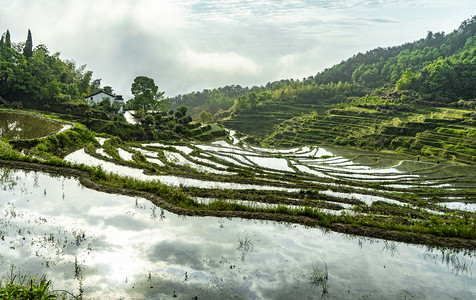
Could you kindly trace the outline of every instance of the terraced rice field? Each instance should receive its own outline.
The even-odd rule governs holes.
[[[472,165],[476,159],[476,123],[471,117],[471,111],[447,108],[423,109],[410,113],[399,112],[391,113],[378,113],[374,110],[354,107],[347,109],[336,109],[305,115],[288,120],[276,126],[274,132],[265,138],[264,142],[270,145],[285,147],[309,144],[319,145],[326,144],[348,145],[377,150],[382,149],[390,149],[405,153],[439,159],[450,160]]]
[[[309,209],[320,214],[338,216],[363,217],[390,223],[395,222],[410,225],[431,226],[432,216],[445,216],[449,223],[475,217],[476,190],[475,167],[469,166],[465,167],[433,162],[401,159],[397,157],[362,152],[357,153],[344,150],[311,146],[289,149],[269,149],[250,146],[234,136],[232,132],[229,138],[208,144],[195,143],[183,144],[148,143],[124,143],[112,149],[106,146],[108,142],[105,138],[100,141],[101,146],[93,149],[82,149],[65,156],[66,161],[94,166],[102,166],[103,170],[145,181],[157,180],[168,185],[177,186],[190,195],[201,209],[224,206],[233,209],[267,210],[273,212],[287,210],[304,212]],[[113,156],[111,151],[116,151],[120,156]]]

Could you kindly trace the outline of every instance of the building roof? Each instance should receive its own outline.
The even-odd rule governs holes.
[[[101,91],[98,91],[86,97],[87,98],[92,97],[101,93],[103,93],[111,97],[115,98],[115,95],[112,94],[104,91],[103,90],[99,90]]]

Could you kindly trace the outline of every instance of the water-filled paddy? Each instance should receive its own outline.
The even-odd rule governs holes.
[[[38,115],[27,113],[21,113],[9,111],[0,111],[0,137],[8,139],[28,139],[39,138],[54,134],[71,127],[73,125],[45,118]]]
[[[381,299],[455,299],[474,299],[476,295],[476,281],[473,275],[474,253],[437,249],[375,239],[361,238],[303,226],[273,222],[209,217],[182,217],[160,209],[144,199],[98,192],[81,186],[77,180],[43,173],[1,169],[0,198],[0,268],[5,275],[11,265],[25,273],[45,273],[54,281],[56,289],[67,289],[77,293],[81,281],[85,298],[168,299],[176,295],[178,299],[190,299],[195,296],[199,299],[309,299],[320,298],[324,289],[322,285],[310,283],[317,272],[328,269],[327,299],[353,299],[358,298]]]
[[[470,212],[474,212],[473,206],[450,205],[428,206],[426,201],[415,202],[416,197],[408,199],[404,197],[413,191],[424,188],[428,190],[418,192],[421,198],[442,193],[452,193],[446,196],[462,194],[467,203],[472,203],[474,191],[467,193],[468,187],[475,186],[474,167],[456,167],[421,161],[414,161],[395,156],[382,156],[360,153],[356,156],[353,152],[310,146],[288,150],[282,149],[268,149],[249,146],[241,142],[231,144],[222,139],[209,144],[193,143],[176,145],[160,143],[146,143],[122,146],[117,151],[127,163],[115,161],[104,155],[102,148],[96,149],[97,156],[92,156],[81,149],[66,156],[65,161],[93,166],[102,166],[103,170],[142,180],[156,180],[169,185],[202,189],[219,189],[299,192],[316,189],[323,191],[322,194],[349,200],[356,199],[369,208],[376,202],[385,202],[428,212],[433,211],[440,215],[449,209]],[[134,164],[133,152],[140,152],[144,157],[140,165]],[[357,207],[354,212],[358,213],[367,207]],[[144,168],[144,163],[149,165],[149,169]],[[249,203],[242,200],[241,204]],[[307,205],[301,201],[300,205]]]

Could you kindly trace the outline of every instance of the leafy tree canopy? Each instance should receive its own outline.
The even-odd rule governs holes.
[[[136,110],[143,111],[165,109],[168,104],[168,100],[163,96],[165,92],[160,92],[158,88],[153,79],[145,76],[137,76],[131,86],[131,91],[134,97],[130,102],[130,107]]]

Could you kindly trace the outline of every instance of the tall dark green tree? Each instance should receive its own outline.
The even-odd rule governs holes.
[[[7,48],[11,48],[11,39],[9,30],[6,31],[5,40],[5,47]]]
[[[27,39],[25,45],[23,49],[23,55],[27,58],[28,58],[32,57],[33,53],[33,47],[31,31],[29,30],[28,29],[28,34]]]

